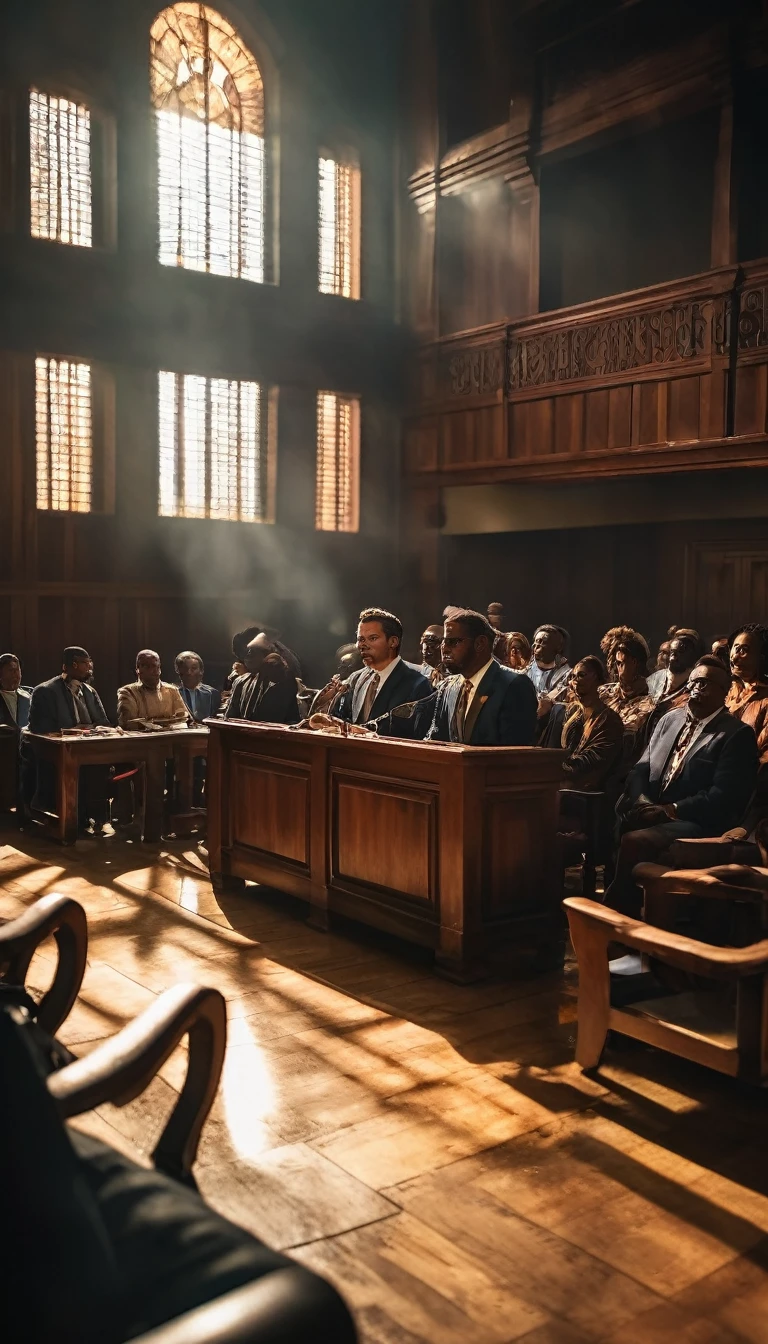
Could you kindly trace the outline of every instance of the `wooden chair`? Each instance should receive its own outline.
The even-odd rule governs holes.
[[[564,902],[579,968],[578,1029],[576,1059],[584,1069],[598,1068],[609,1029],[738,1078],[761,1084],[768,1076],[768,938],[742,948],[714,946],[621,914],[589,899],[569,898]],[[615,941],[685,975],[705,978],[706,987],[641,999],[618,1006],[612,1004],[608,945]],[[650,891],[649,908],[658,910],[663,898],[672,894],[763,903],[766,891],[724,882],[716,876],[700,871],[667,872],[652,865],[640,865],[639,877]]]
[[[75,1338],[98,1344],[108,1323],[110,1340],[134,1339],[137,1344],[306,1344],[355,1344],[355,1327],[343,1300],[327,1282],[210,1210],[197,1193],[192,1171],[200,1135],[218,1087],[226,1044],[226,1004],[218,990],[183,984],[165,992],[138,1018],[81,1060],[59,1049],[48,1032],[65,1021],[83,977],[88,931],[82,907],[68,898],[51,895],[0,928],[0,1012],[0,1166],[6,1219],[14,1229],[13,1245],[5,1261],[9,1285],[3,1312],[8,1339],[27,1337],[48,1344]],[[64,1121],[109,1102],[121,1107],[141,1094],[183,1037],[188,1036],[189,1056],[185,1083],[153,1154],[154,1171],[139,1167],[101,1141],[68,1129]],[[52,986],[37,1006],[25,994],[24,983],[35,948],[52,933],[59,945],[59,961]],[[153,1322],[153,1328],[132,1329],[131,1319]]]

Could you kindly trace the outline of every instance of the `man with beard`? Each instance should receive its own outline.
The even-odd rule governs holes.
[[[426,740],[459,743],[475,746],[532,746],[536,730],[537,697],[531,680],[498,663],[492,655],[496,632],[483,615],[467,609],[450,609],[446,614],[442,647],[442,661],[448,676],[438,689],[432,723],[426,735]]]
[[[247,645],[244,661],[247,672],[235,681],[225,715],[225,719],[239,719],[253,722],[291,725],[300,721],[300,715],[297,696],[300,667],[295,655],[277,639],[272,639],[262,631]]]
[[[605,904],[635,918],[640,914],[641,893],[632,876],[637,863],[656,861],[675,839],[718,835],[740,824],[756,784],[759,760],[755,731],[729,713],[725,704],[732,680],[730,671],[715,657],[707,656],[699,660],[690,672],[688,705],[663,715],[640,761],[629,774],[624,793],[617,806],[622,835],[614,880],[605,892]]]

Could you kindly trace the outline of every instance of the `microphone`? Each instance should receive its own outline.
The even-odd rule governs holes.
[[[389,720],[398,719],[409,720],[413,718],[417,709],[429,706],[433,709],[438,697],[438,692],[436,691],[429,696],[419,700],[407,702],[368,722],[364,726],[370,728],[377,728],[379,724]]]

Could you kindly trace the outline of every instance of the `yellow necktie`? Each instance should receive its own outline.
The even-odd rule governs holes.
[[[459,742],[464,742],[464,728],[468,702],[472,689],[472,684],[471,680],[465,678],[463,684],[457,705],[456,716],[456,723],[457,737]]]

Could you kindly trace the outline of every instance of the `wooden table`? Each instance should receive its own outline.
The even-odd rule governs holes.
[[[214,887],[221,891],[250,879],[309,901],[312,922],[324,928],[332,911],[436,950],[436,965],[458,979],[473,978],[487,967],[490,952],[502,946],[534,950],[541,965],[556,961],[564,943],[556,837],[562,752],[532,748],[481,748],[335,736],[232,720],[211,722],[207,774],[209,864]]]
[[[105,766],[128,762],[144,765],[144,799],[142,825],[142,839],[155,843],[162,838],[166,761],[172,759],[182,798],[192,797],[193,759],[207,754],[209,734],[207,728],[152,732],[124,732],[116,736],[82,735],[41,735],[26,733],[24,738],[38,759],[52,764],[56,768],[57,783],[58,839],[65,844],[75,843],[78,831],[79,770],[83,766]]]

